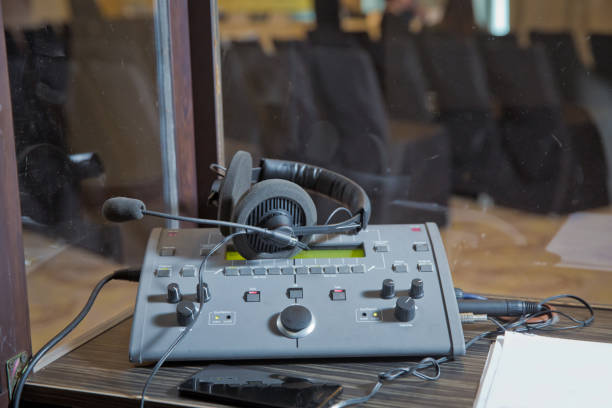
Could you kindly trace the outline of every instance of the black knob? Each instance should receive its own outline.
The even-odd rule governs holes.
[[[395,315],[396,319],[402,322],[407,322],[412,320],[415,316],[415,303],[413,298],[406,296],[398,298],[395,309]]]
[[[419,278],[412,279],[410,294],[413,299],[419,299],[423,297],[424,293],[423,280]]]
[[[314,318],[310,310],[303,306],[299,305],[291,305],[284,309],[280,314],[277,320],[277,327],[286,337],[295,338],[303,337],[311,333],[314,328],[315,323]]]
[[[177,308],[176,311],[178,324],[182,326],[186,326],[193,322],[195,318],[196,307],[193,302],[187,301],[182,301],[177,304]]]
[[[211,298],[210,290],[207,284],[208,283],[202,283],[200,287],[199,283],[196,287],[196,294],[198,302],[204,303],[208,302]]]
[[[170,283],[167,288],[167,301],[170,303],[177,303],[181,301],[182,299],[182,295],[180,291],[179,285],[176,283]]]
[[[383,280],[381,292],[381,297],[385,299],[390,299],[394,297],[395,295],[395,285],[393,280],[391,279],[386,279],[384,280]]]

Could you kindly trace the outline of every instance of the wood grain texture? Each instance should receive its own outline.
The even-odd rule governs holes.
[[[188,20],[181,22],[181,27],[189,32],[193,102],[197,183],[198,191],[198,213],[201,218],[216,218],[216,209],[206,205],[211,185],[217,176],[208,168],[211,163],[224,164],[221,86],[221,73],[219,57],[219,51],[220,47],[217,27],[218,17],[215,13],[216,9],[216,0],[188,0]]]
[[[130,319],[103,334],[42,370],[31,378],[26,389],[25,398],[31,401],[89,407],[116,406],[136,406],[143,384],[150,372],[151,366],[137,366],[130,363],[127,358],[129,333],[131,323]],[[471,407],[476,393],[490,342],[484,339],[468,351],[467,355],[442,366],[442,375],[438,381],[424,381],[411,377],[402,378],[384,386],[378,395],[368,403],[367,407]],[[403,367],[419,359],[401,358],[380,359],[342,359],[278,361],[228,362],[288,375],[299,375],[341,383],[344,387],[343,399],[359,396],[367,393],[375,381],[377,373],[396,367]],[[163,367],[153,382],[148,395],[147,407],[172,406],[220,407],[225,405],[208,403],[178,397],[177,385],[205,366],[194,364],[182,365],[174,363]],[[571,331],[550,333],[556,337],[605,342],[612,342],[612,310],[597,310],[594,324],[589,327]],[[492,328],[490,324],[483,323],[465,326],[467,339]],[[584,313],[573,308],[562,308],[586,317]]]
[[[5,361],[19,352],[24,351],[31,352],[26,284],[22,238],[21,217],[15,150],[12,112],[2,9],[0,4],[0,407],[8,407],[7,378],[6,380]]]
[[[450,203],[450,224],[442,230],[442,234],[455,286],[466,291],[497,295],[542,298],[561,293],[571,293],[583,297],[592,303],[612,305],[612,264],[609,271],[562,267],[558,265],[561,260],[559,256],[545,249],[567,219],[568,216],[536,215],[513,209],[498,207],[481,208],[474,200],[454,197]],[[587,211],[591,213],[612,214],[612,207]]]
[[[198,190],[196,169],[195,130],[191,64],[191,45],[189,36],[188,13],[188,0],[174,0],[167,3],[170,19],[170,37],[173,103],[174,109],[174,124],[179,202],[179,214],[194,217],[198,217]],[[182,227],[195,226],[191,224],[181,223]]]

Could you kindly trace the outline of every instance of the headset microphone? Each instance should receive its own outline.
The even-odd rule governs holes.
[[[142,201],[136,199],[123,197],[114,197],[105,201],[102,208],[102,213],[105,219],[114,222],[122,222],[142,219],[144,215],[143,211],[147,211],[145,205]]]
[[[142,201],[123,197],[111,198],[105,202],[102,211],[105,218],[111,221],[118,222],[141,219],[145,215],[201,224],[218,226],[223,235],[228,236],[237,230],[246,230],[246,234],[233,237],[234,248],[246,259],[288,258],[307,248],[312,235],[321,234],[355,233],[367,227],[370,214],[370,202],[364,190],[355,182],[330,170],[302,163],[268,159],[262,159],[259,167],[253,169],[251,154],[238,150],[220,181],[213,184],[211,197],[218,207],[218,220],[185,217],[147,210]],[[342,204],[351,215],[347,220],[331,225],[315,225],[317,218],[316,209],[311,197],[305,190],[316,192]]]

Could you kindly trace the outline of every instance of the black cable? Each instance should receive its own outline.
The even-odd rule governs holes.
[[[204,296],[200,296],[199,303],[199,307],[194,316],[194,318],[185,328],[165,352],[155,365],[152,371],[144,385],[141,394],[140,408],[144,408],[145,398],[147,390],[151,382],[163,364],[174,350],[192,329],[197,322],[203,308],[204,300]],[[198,272],[198,287],[201,288],[203,283],[202,276],[202,271],[206,269],[206,264],[210,256],[234,237],[240,235],[246,234],[246,231],[239,231],[227,236],[212,249],[204,258],[200,264]]]
[[[466,351],[470,348],[477,342],[493,334],[502,334],[506,331],[512,330],[519,332],[538,330],[550,331],[555,330],[565,330],[589,326],[594,320],[594,313],[593,309],[588,302],[581,298],[573,295],[565,294],[550,297],[538,302],[538,306],[544,306],[545,304],[557,299],[566,298],[574,299],[580,303],[589,311],[590,315],[587,319],[583,320],[577,319],[570,315],[564,312],[545,308],[536,312],[520,316],[517,320],[504,324],[492,317],[488,317],[489,321],[498,327],[496,330],[487,331],[483,332],[466,342],[465,347]],[[360,397],[350,399],[336,403],[330,408],[342,408],[353,405],[361,404],[366,402],[374,396],[382,387],[385,381],[392,381],[404,375],[413,375],[424,380],[435,381],[440,377],[441,371],[440,364],[453,360],[449,357],[442,357],[438,359],[432,357],[428,357],[423,359],[418,363],[412,366],[403,368],[394,368],[382,373],[378,373],[378,380],[367,395]],[[558,314],[576,323],[575,325],[559,327],[551,327],[556,322],[551,318],[544,322],[536,323],[528,323],[528,320],[545,314]],[[423,369],[434,368],[434,375],[428,375],[422,372]]]
[[[97,296],[106,283],[112,280],[119,280],[138,281],[140,276],[140,269],[126,268],[110,274],[101,279],[94,288],[87,302],[81,311],[67,326],[48,342],[33,356],[29,360],[25,369],[22,373],[14,389],[14,395],[12,403],[13,408],[18,408],[20,403],[21,395],[27,379],[36,365],[43,356],[67,335],[83,320],[90,310]]]

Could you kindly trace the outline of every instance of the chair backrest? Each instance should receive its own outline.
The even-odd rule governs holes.
[[[365,51],[347,42],[347,45],[327,45],[319,43],[311,44],[307,49],[315,92],[326,120],[336,128],[339,139],[338,159],[343,167],[376,173],[383,171],[386,165],[385,148],[389,140],[387,119],[379,83],[371,60]]]
[[[561,33],[553,33],[531,32],[530,37],[532,44],[541,44],[549,60],[559,90],[565,99],[572,101],[576,99],[576,76],[585,70],[577,53],[575,45],[571,33],[567,32]]]
[[[544,49],[542,45],[536,44],[527,48],[521,48],[517,45],[506,41],[501,42],[490,42],[483,48],[491,91],[500,101],[503,106],[508,109],[539,108],[545,107],[557,109],[560,105],[561,101],[552,70]]]
[[[421,54],[423,58],[423,64],[429,76],[432,85],[436,93],[440,112],[465,111],[490,111],[490,99],[486,72],[474,39],[466,37],[458,37],[444,34],[430,33],[421,34],[420,42]]]
[[[383,57],[382,72],[385,97],[389,116],[394,119],[402,119],[420,121],[431,121],[433,117],[428,101],[428,92],[429,86],[427,78],[424,73],[416,41],[414,37],[406,28],[391,17],[385,16],[383,30],[382,44],[383,50]]]

